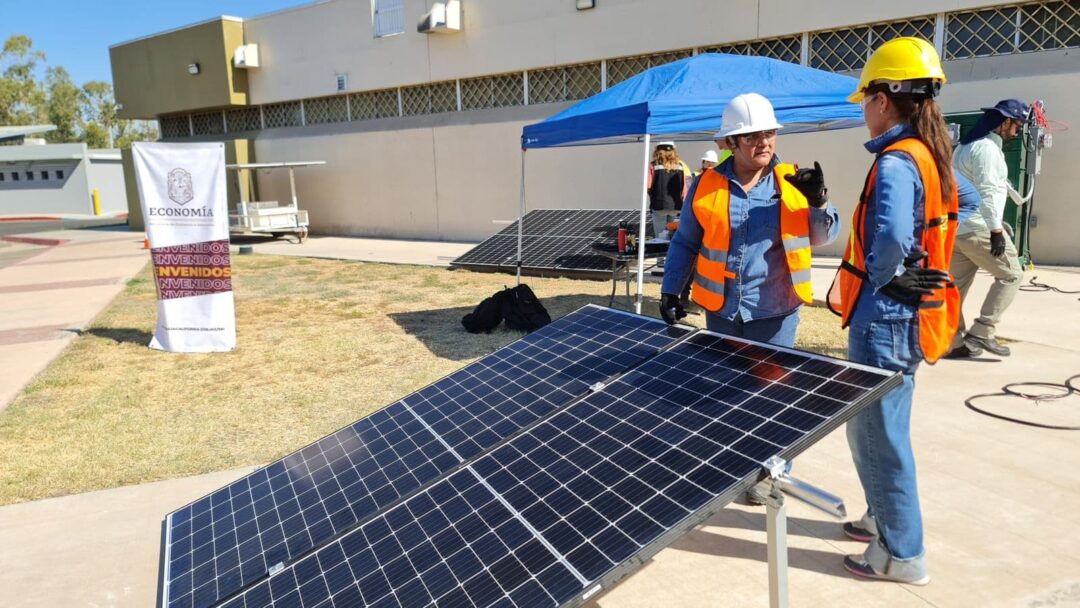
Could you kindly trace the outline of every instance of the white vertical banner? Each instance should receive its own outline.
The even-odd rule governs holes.
[[[223,143],[133,143],[132,148],[135,171],[145,225],[151,249],[158,300],[157,328],[149,347],[172,352],[212,352],[233,350],[236,345],[234,300],[232,290],[224,148]]]

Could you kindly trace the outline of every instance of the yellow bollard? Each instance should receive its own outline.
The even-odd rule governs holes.
[[[99,190],[95,187],[92,191],[92,197],[94,216],[100,216],[101,214],[100,199]]]

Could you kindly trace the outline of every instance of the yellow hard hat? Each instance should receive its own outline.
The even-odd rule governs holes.
[[[923,39],[915,37],[899,37],[886,42],[875,50],[863,68],[857,89],[847,100],[853,103],[859,103],[864,98],[864,90],[874,82],[882,80],[896,82],[916,80],[932,80],[939,86],[947,82],[938,54],[932,44]]]

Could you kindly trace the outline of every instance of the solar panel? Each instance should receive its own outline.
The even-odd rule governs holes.
[[[169,608],[209,606],[256,581],[277,565],[294,560],[448,472],[466,460],[589,391],[589,387],[624,372],[689,331],[667,327],[662,321],[589,305],[370,415],[167,516],[163,580],[163,605]]]
[[[558,409],[449,476],[225,603],[229,608],[283,606],[558,606],[579,603],[628,574],[643,561],[756,482],[763,475],[761,463],[775,455],[791,459],[901,382],[899,374],[701,331],[677,343],[566,408]]]
[[[611,260],[595,253],[591,248],[592,243],[600,239],[614,239],[619,222],[624,221],[636,228],[640,219],[640,210],[585,210],[540,209],[529,211],[522,220],[522,270],[538,271],[607,272],[611,271]],[[516,269],[518,238],[518,222],[516,221],[453,261],[450,266],[474,269],[512,271]],[[652,236],[652,227],[650,222],[646,227],[648,236]]]

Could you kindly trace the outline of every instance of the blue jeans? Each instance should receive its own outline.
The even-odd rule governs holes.
[[[706,313],[706,323],[709,330],[728,335],[790,348],[794,346],[799,319],[799,308],[785,315],[744,322],[739,315],[733,320],[727,320],[713,313]]]
[[[866,497],[868,512],[875,519],[879,533],[878,542],[872,543],[864,557],[878,572],[907,572],[913,579],[926,574],[923,540],[923,528],[916,479],[916,469],[910,438],[910,422],[915,372],[922,359],[916,319],[853,322],[850,327],[848,353],[852,361],[903,373],[903,382],[874,404],[868,407],[847,423],[847,435],[855,466]]]

